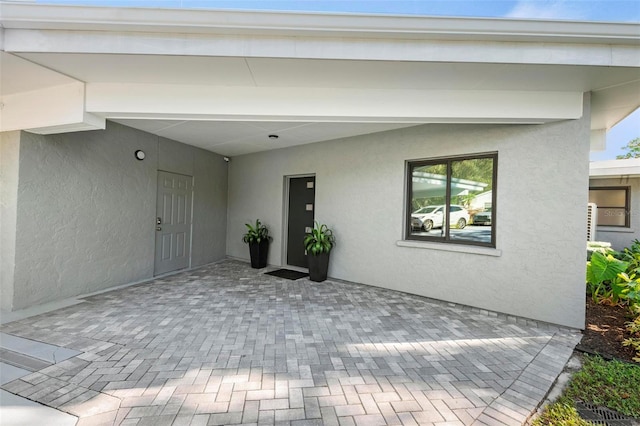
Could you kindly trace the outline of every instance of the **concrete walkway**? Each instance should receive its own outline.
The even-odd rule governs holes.
[[[78,417],[78,425],[116,424],[131,425],[210,425],[225,424],[346,425],[406,424],[421,425],[522,425],[540,403],[569,358],[581,335],[577,331],[358,284],[330,281],[315,284],[305,278],[292,281],[272,277],[236,261],[226,261],[176,275],[86,298],[84,303],[2,325],[0,331],[14,337],[29,339],[80,353],[1,385],[7,392]]]

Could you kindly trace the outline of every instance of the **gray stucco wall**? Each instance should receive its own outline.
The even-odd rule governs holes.
[[[377,286],[580,328],[584,327],[584,252],[588,187],[589,113],[587,106],[584,119],[539,125],[428,125],[236,157],[230,165],[227,252],[230,256],[248,259],[248,249],[241,241],[245,223],[259,218],[268,225],[274,238],[268,259],[270,264],[283,265],[283,176],[316,173],[316,219],[334,228],[338,243],[331,255],[329,275],[335,278]],[[403,235],[405,160],[486,152],[499,152],[497,192],[497,250],[488,251],[499,256],[441,250],[444,245],[424,244],[421,248],[397,246]]]
[[[226,249],[227,172],[228,167],[222,156],[197,148],[164,138],[159,138],[159,158],[158,169],[187,175],[194,176],[193,218],[192,253],[192,266],[199,266],[225,257]]]
[[[630,228],[621,228],[598,226],[596,233],[596,239],[599,241],[611,242],[613,249],[620,250],[630,246],[635,239],[640,239],[640,178],[615,178],[613,179],[590,179],[590,187],[630,187]]]
[[[108,121],[107,130],[44,136],[21,133],[20,168],[20,182],[18,186],[16,260],[13,309],[92,292],[153,277],[156,204],[157,169],[193,175],[195,188],[194,192],[192,266],[222,259],[226,253],[215,242],[209,243],[205,240],[225,240],[226,220],[204,211],[210,204],[226,211],[226,184],[226,163],[217,155]],[[134,159],[135,149],[143,149],[147,155],[144,161]],[[210,182],[213,178],[225,182]]]
[[[16,132],[0,133],[0,309],[4,311],[11,311],[13,304],[13,280],[15,256],[15,252],[17,205],[17,196],[19,169],[20,133]]]

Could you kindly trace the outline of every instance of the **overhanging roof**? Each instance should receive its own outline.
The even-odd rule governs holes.
[[[582,22],[307,13],[217,11],[116,8],[0,3],[3,40],[1,93],[4,106],[1,126],[5,131],[17,128],[46,133],[102,127],[106,118],[229,156],[427,123],[540,123],[581,117],[583,92],[592,92],[592,129],[608,129],[640,106],[640,25]],[[266,137],[272,132],[281,135],[276,143]]]
[[[640,177],[640,158],[635,158],[631,159],[621,159],[600,161],[590,162],[590,178],[625,178],[632,177],[636,178]]]

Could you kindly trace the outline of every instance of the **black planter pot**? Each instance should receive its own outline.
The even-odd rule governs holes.
[[[259,243],[255,242],[249,242],[250,257],[251,259],[251,267],[258,269],[263,268],[267,266],[267,260],[269,244],[269,240],[263,240]]]
[[[316,255],[308,254],[308,259],[309,277],[311,281],[317,282],[321,282],[327,279],[329,260],[330,253],[323,253]]]

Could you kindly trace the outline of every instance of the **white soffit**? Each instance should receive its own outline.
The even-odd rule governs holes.
[[[425,123],[537,123],[581,117],[582,92],[593,91],[592,129],[608,128],[640,105],[640,97],[635,97],[640,79],[640,24],[630,24],[497,19],[305,13],[151,9],[69,6],[0,2],[4,50],[45,68],[62,74],[52,79],[70,78],[85,88],[84,116],[107,118],[163,136],[230,155],[381,131]],[[10,66],[3,66],[3,80],[13,92],[47,90],[61,83],[38,77],[39,70],[24,74],[18,61],[12,59]],[[265,143],[268,133],[283,132],[278,145]]]

